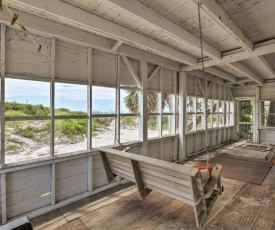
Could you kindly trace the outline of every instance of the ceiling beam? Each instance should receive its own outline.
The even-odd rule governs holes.
[[[139,60],[144,60],[155,65],[160,65],[166,68],[173,70],[180,71],[180,63],[171,60],[145,51],[125,44],[122,44],[118,51],[114,52],[111,49],[116,42],[110,39],[68,26],[65,26],[59,23],[54,21],[50,21],[40,17],[16,10],[13,10],[13,12],[20,15],[20,22],[24,23],[24,25],[32,34],[46,38],[56,37],[57,40],[77,45],[84,47],[92,47],[97,50],[110,53],[123,55]],[[13,26],[10,25],[11,16],[8,12],[3,10],[1,13],[0,23],[4,23],[9,30],[10,28],[22,31],[19,27]]]
[[[211,17],[225,30],[234,38],[236,39],[241,46],[242,47],[246,50],[251,52],[253,49],[254,44],[253,43],[242,31],[216,1],[212,0],[195,0],[196,3],[201,2],[201,8]]]
[[[232,82],[233,83],[237,83],[237,78],[231,75],[230,74],[216,68],[212,67],[207,67],[209,68],[205,68],[205,71],[210,73],[214,75],[224,79]]]
[[[270,39],[272,40],[262,42],[255,44],[254,45],[254,50],[251,52],[245,52],[243,48],[238,49],[233,51],[230,51],[222,53],[222,59],[218,59],[206,60],[204,61],[204,65],[205,67],[209,67],[219,65],[228,64],[230,63],[239,61],[249,59],[268,54],[275,53],[275,39]],[[196,67],[192,66],[187,66],[183,68],[182,67],[182,71],[186,71],[187,72],[192,71],[197,69],[201,69],[201,61]]]
[[[238,72],[251,79],[257,83],[261,85],[263,85],[263,79],[257,76],[257,75],[247,68],[240,63],[239,62],[235,62],[235,63],[228,64],[228,66]]]
[[[143,4],[135,0],[101,0],[102,3],[113,8],[116,8],[125,13],[129,15],[137,20],[142,22],[146,25],[149,25],[154,28],[168,34],[183,44],[189,46],[198,51],[200,51],[200,39],[190,33],[174,23],[159,14]],[[203,41],[204,52],[212,58],[216,58],[221,59],[221,53],[216,49]]]
[[[106,37],[121,41],[126,44],[151,52],[178,62],[185,63],[192,66],[197,66],[197,59],[191,56],[177,50],[131,30],[107,20],[71,5],[60,1],[52,0],[8,0],[10,1],[5,0],[6,4],[11,7],[31,14],[39,15],[49,20],[56,21],[60,23],[100,35]]]
[[[258,57],[257,58],[257,59],[259,62],[266,70],[271,76],[275,77],[275,71],[268,61],[266,59],[264,56],[260,56]]]

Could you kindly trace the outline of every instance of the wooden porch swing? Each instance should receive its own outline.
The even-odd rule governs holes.
[[[219,195],[221,195],[223,191],[223,187],[221,183],[221,178],[220,174],[222,169],[222,165],[218,164],[213,167],[209,167],[209,161],[210,157],[208,143],[208,134],[207,125],[205,125],[207,162],[203,168],[182,165],[142,156],[125,151],[121,151],[113,149],[107,149],[103,148],[99,149],[107,177],[109,182],[113,181],[117,175],[119,176],[133,182],[135,182],[138,190],[140,199],[143,200],[153,191],[161,193],[170,197],[184,202],[194,207],[195,218],[197,227],[201,228],[204,224],[209,214]],[[200,10],[200,3],[199,1],[198,6],[199,28],[200,32],[201,54],[202,68],[204,84],[205,88],[207,88],[207,79],[205,75],[201,21]],[[205,94],[205,115],[207,112],[207,91]]]

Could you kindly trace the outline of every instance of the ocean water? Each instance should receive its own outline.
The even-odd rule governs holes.
[[[56,109],[61,108],[66,108],[72,111],[78,111],[87,112],[87,101],[85,100],[59,100],[55,102],[55,107]],[[109,113],[115,113],[115,101],[112,99],[94,99],[92,105],[92,109],[94,112]],[[8,102],[12,102],[25,103],[32,104],[34,105],[41,104],[46,107],[50,107],[50,99],[45,97],[28,97],[19,96],[15,97],[6,97],[6,101]],[[126,113],[130,112],[129,111],[124,104],[123,102],[121,105],[121,112]]]
[[[50,107],[50,83],[46,82],[42,82],[22,80],[10,79],[7,78],[5,84],[6,88],[5,95],[5,101],[10,102],[26,103],[35,105],[38,104],[42,104],[43,106]],[[72,111],[80,111],[87,112],[87,86],[81,85],[70,84],[62,83],[55,83],[55,108],[66,108]],[[116,109],[116,92],[114,88],[110,88],[104,87],[93,86],[92,97],[92,110],[96,112],[105,113],[114,113]],[[124,103],[121,103],[121,112],[125,113],[129,112]],[[127,92],[123,92],[122,96],[126,96]]]

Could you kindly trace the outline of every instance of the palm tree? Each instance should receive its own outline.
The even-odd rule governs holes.
[[[133,113],[138,113],[139,107],[139,98],[138,91],[130,91],[129,89],[128,93],[129,93],[124,99],[125,106]],[[153,112],[155,111],[158,104],[158,97],[157,93],[153,92],[149,92],[147,96],[147,112]],[[173,96],[168,94],[169,93],[165,93],[163,94],[162,103],[162,108],[163,108],[167,105],[169,109],[169,113],[173,111]]]

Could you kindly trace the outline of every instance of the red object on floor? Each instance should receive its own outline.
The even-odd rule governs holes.
[[[205,166],[193,166],[193,167],[198,169],[201,170],[208,169],[209,175],[210,177],[213,169],[213,167],[207,166],[209,167]]]

